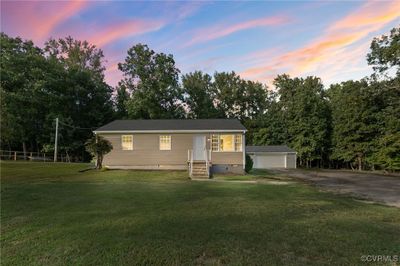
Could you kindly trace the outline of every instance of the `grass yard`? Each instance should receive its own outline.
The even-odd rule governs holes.
[[[400,255],[400,210],[395,208],[359,202],[348,197],[320,192],[304,183],[293,183],[288,185],[248,184],[229,182],[199,182],[188,180],[186,172],[118,171],[98,171],[77,172],[88,166],[83,164],[1,162],[1,265],[76,265],[80,264],[101,265],[133,265],[137,264],[176,265],[206,264],[263,265],[275,264],[296,265],[310,264],[317,265],[362,265],[360,257],[364,255]],[[246,177],[234,177],[233,180],[262,178],[262,172]]]

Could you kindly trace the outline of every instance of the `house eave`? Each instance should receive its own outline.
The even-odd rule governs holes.
[[[297,152],[290,151],[284,152],[274,152],[272,151],[268,152],[262,151],[258,152],[250,151],[246,151],[247,154],[255,154],[253,155],[262,154],[297,154]]]
[[[136,133],[246,133],[247,130],[216,130],[208,129],[206,130],[110,130],[92,131],[96,134],[117,134]]]

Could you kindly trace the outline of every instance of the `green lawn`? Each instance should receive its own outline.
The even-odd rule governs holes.
[[[118,171],[88,171],[79,174],[78,170],[86,168],[84,164],[1,162],[1,265],[73,265],[82,264],[99,265],[170,264],[179,265],[202,264],[259,265],[272,264],[301,265],[306,264],[323,265],[342,264],[360,265],[360,255],[398,255],[400,251],[400,209],[359,202],[347,197],[321,192],[303,183],[295,183],[288,185],[248,184],[229,182],[199,182],[188,180],[186,172]],[[248,178],[261,178],[257,173]]]

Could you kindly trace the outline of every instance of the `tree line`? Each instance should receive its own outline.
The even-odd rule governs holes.
[[[126,59],[117,66],[123,74],[123,78],[114,89],[106,83],[104,77],[104,56],[101,50],[85,41],[76,40],[71,37],[57,40],[51,38],[42,49],[28,41],[1,34],[1,148],[37,151],[51,151],[54,147],[54,118],[59,117],[62,122],[60,129],[60,139],[61,149],[77,160],[88,160],[91,156],[85,151],[84,144],[90,137],[93,129],[115,119],[234,118],[241,120],[248,130],[246,144],[259,145],[276,145],[285,144],[298,151],[298,164],[303,167],[325,167],[338,168],[400,170],[400,27],[396,27],[387,35],[373,39],[366,59],[374,71],[374,75],[358,80],[351,80],[325,87],[319,77],[310,76],[305,78],[291,77],[286,74],[279,75],[273,80],[274,88],[269,88],[263,83],[243,79],[235,72],[216,72],[212,75],[198,71],[182,74],[176,66],[173,55],[155,52],[144,44],[137,44],[128,49]]]

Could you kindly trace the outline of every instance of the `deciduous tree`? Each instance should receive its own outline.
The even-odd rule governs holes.
[[[145,119],[176,118],[180,118],[184,117],[184,110],[182,106],[183,96],[178,83],[178,76],[180,71],[175,66],[175,62],[172,55],[167,55],[163,53],[157,53],[150,49],[147,45],[138,44],[128,49],[128,54],[124,62],[119,64],[119,68],[124,74],[124,78],[122,82],[131,93],[131,97],[127,103],[128,117],[137,119],[140,118]]]
[[[213,92],[213,85],[211,76],[200,71],[195,71],[195,72],[186,74],[182,76],[182,84],[184,96],[184,101],[188,108],[188,117],[193,118],[213,118],[224,117],[225,115],[222,111],[219,112],[215,107],[215,96]]]

